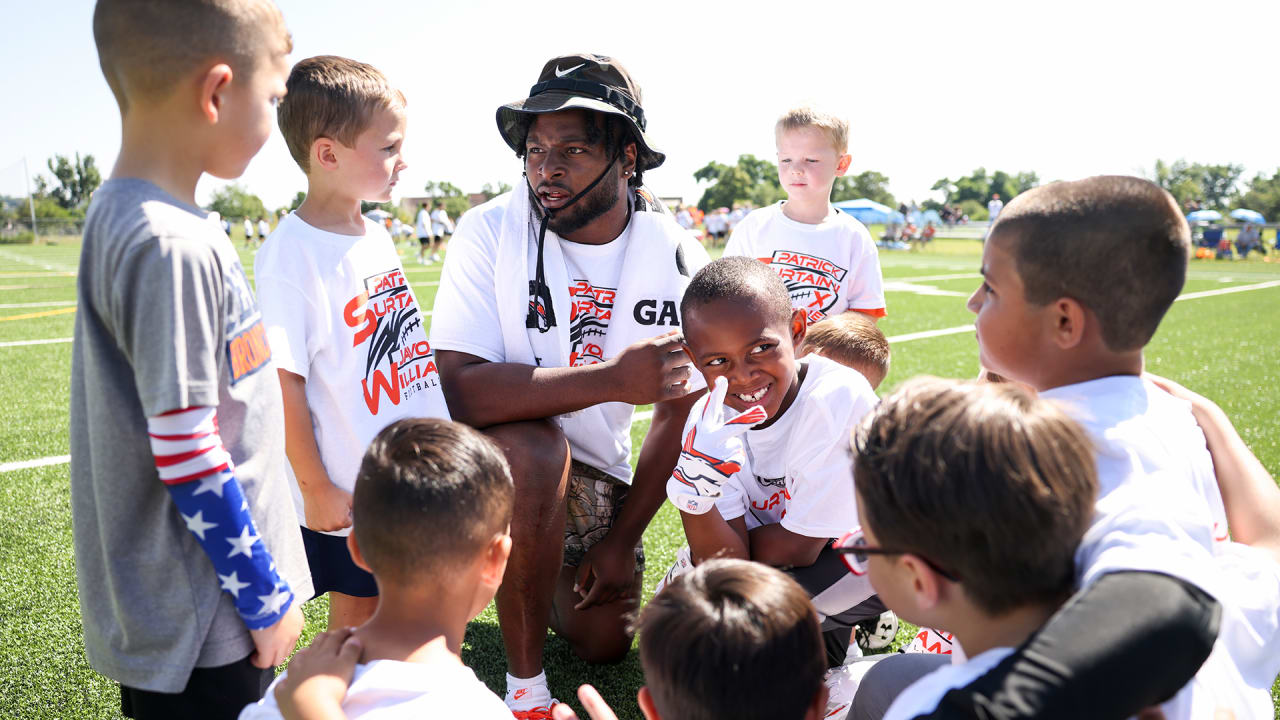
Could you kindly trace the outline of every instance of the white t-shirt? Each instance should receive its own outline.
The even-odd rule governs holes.
[[[390,237],[381,225],[366,217],[363,237],[323,232],[292,213],[283,219],[262,247],[255,260],[255,280],[270,347],[277,367],[305,378],[307,398],[322,462],[333,484],[351,492],[365,451],[376,434],[394,421],[412,417],[450,418],[433,354],[423,324],[423,316]],[[306,525],[301,493],[290,466],[289,473],[299,523]],[[329,534],[347,535],[350,528]]]
[[[258,222],[258,226],[259,234],[263,236],[268,235],[271,231],[270,225],[268,221],[263,219]]]
[[[675,219],[680,226],[686,229],[692,228],[693,224],[693,220],[691,215],[687,209],[681,209],[676,215]]]
[[[810,367],[791,406],[767,428],[747,431],[743,436],[748,462],[725,485],[716,506],[726,521],[745,515],[748,529],[776,522],[795,534],[818,538],[837,538],[858,523],[850,442],[854,428],[878,401],[867,380],[858,372],[820,356],[810,356],[803,361]]]
[[[432,342],[438,349],[467,353],[491,362],[506,362],[506,350],[501,330],[495,290],[496,282],[515,282],[527,287],[528,280],[521,278],[499,278],[495,276],[499,241],[506,204],[498,198],[470,211],[465,217],[462,234],[455,234],[442,273],[433,311],[431,333]],[[630,482],[630,428],[635,406],[618,401],[601,404],[601,411],[608,418],[605,426],[588,432],[567,428],[565,432],[573,457],[626,482]],[[617,289],[621,277],[630,227],[620,237],[602,246],[585,246],[560,239],[552,230],[547,231],[545,243],[557,242],[565,253],[567,275],[571,278],[585,276],[592,289],[593,312],[605,312],[606,295],[595,295],[594,289]],[[586,346],[591,337],[604,338],[593,320],[589,333],[584,313],[583,341],[577,360],[583,363],[600,361],[599,354]],[[689,257],[690,273],[696,272],[706,260]],[[566,310],[556,307],[557,319],[563,323]]]
[[[720,233],[726,231],[728,223],[726,214],[716,212],[710,214],[705,217],[704,224],[708,232],[715,233]]]
[[[511,720],[511,711],[499,697],[477,679],[473,671],[464,665],[438,666],[387,660],[378,660],[357,666],[342,706],[347,718],[371,717],[382,718],[475,718],[489,720]],[[275,698],[275,688],[287,675],[287,671],[275,679],[261,700],[244,708],[238,720],[274,720],[282,716]]]
[[[1040,396],[1058,402],[1065,412],[1085,428],[1094,444],[1098,468],[1099,493],[1094,528],[1087,534],[1076,556],[1083,586],[1107,570],[1132,569],[1165,572],[1198,584],[1184,569],[1190,567],[1175,559],[1177,545],[1185,541],[1212,551],[1215,544],[1228,540],[1225,509],[1204,436],[1188,405],[1138,376],[1113,376],[1044,391]],[[1147,511],[1150,493],[1159,494],[1170,511],[1157,518]]]
[[[1190,682],[1160,707],[1167,720],[1197,720],[1216,717],[1219,710],[1231,710],[1236,718],[1268,719],[1275,716],[1269,689],[1280,670],[1280,654],[1273,649],[1280,640],[1280,567],[1270,553],[1229,542],[1213,558],[1202,548],[1193,560],[1206,587],[1224,607],[1219,634],[1210,655]],[[882,720],[905,720],[933,711],[949,690],[966,686],[1011,654],[1012,648],[1001,647],[989,650],[962,663],[942,667],[905,688],[891,705]]]
[[[886,313],[882,276],[876,246],[865,226],[851,216],[829,205],[827,217],[817,224],[800,223],[785,216],[782,202],[750,212],[734,229],[723,254],[753,257],[772,266],[785,282],[791,295],[793,307],[805,310],[811,323],[853,308],[879,317]]]
[[[427,237],[432,235],[430,224],[431,222],[430,215],[425,208],[420,208],[416,216],[415,227],[417,237]]]
[[[989,221],[995,221],[1003,208],[1004,204],[999,198],[990,200],[988,205]]]
[[[570,281],[569,295],[570,303],[570,343],[569,366],[576,367],[604,362],[604,341],[613,317],[615,301],[630,232],[625,233],[606,245],[587,245],[559,239]]]
[[[252,238],[254,234],[254,224],[250,219],[246,217],[243,221],[246,239]]]
[[[442,208],[438,208],[432,212],[430,216],[432,223],[432,231],[437,237],[447,233],[452,234],[454,227],[446,211]]]

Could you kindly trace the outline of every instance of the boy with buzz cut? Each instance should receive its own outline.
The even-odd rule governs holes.
[[[713,391],[696,402],[685,425],[681,454],[666,491],[681,513],[693,565],[714,557],[749,559],[788,570],[814,601],[828,639],[832,667],[843,663],[854,623],[884,612],[867,583],[848,574],[831,545],[856,514],[849,440],[853,429],[878,401],[863,375],[818,355],[797,361],[795,348],[804,342],[807,327],[803,310],[793,310],[784,283],[768,266],[747,257],[725,257],[710,263],[694,276],[681,302],[686,351]]]
[[[888,373],[890,366],[890,348],[887,338],[871,317],[862,313],[841,313],[826,318],[809,326],[804,342],[797,351],[798,358],[810,354],[821,356],[856,370],[866,378],[873,389],[877,389]]]
[[[299,604],[312,590],[299,535],[291,516],[284,474],[279,391],[257,304],[231,241],[195,203],[195,187],[205,172],[225,179],[239,176],[270,134],[272,106],[283,94],[291,41],[279,11],[268,0],[208,0],[188,3],[100,0],[94,10],[93,30],[103,72],[122,112],[122,142],[116,165],[89,205],[80,262],[70,391],[71,497],[77,573],[86,654],[92,667],[121,684],[121,711],[131,718],[233,717],[241,706],[258,698],[273,676],[271,669],[289,656],[303,625]]]
[[[447,717],[510,720],[512,714],[503,701],[476,678],[459,656],[467,623],[485,609],[501,582],[511,546],[509,530],[515,492],[507,464],[499,447],[478,432],[452,421],[422,418],[397,421],[377,435],[363,458],[354,498],[355,529],[345,540],[356,563],[373,573],[379,589],[377,612],[352,633],[360,654],[348,652],[347,662],[359,660],[332,694],[310,693],[286,671],[276,682],[276,690],[242,711],[241,720],[262,720],[281,717],[282,709],[306,711],[296,716],[406,718]]]
[[[1153,183],[1134,177],[1101,176],[1073,182],[1057,182],[1024,192],[1004,207],[983,247],[982,282],[967,304],[975,314],[981,366],[1058,402],[1086,430],[1095,449],[1099,488],[1094,532],[1081,544],[1077,558],[1079,597],[1043,628],[1039,645],[1019,650],[964,690],[967,697],[987,696],[1018,684],[1039,687],[1032,709],[1050,717],[1124,716],[1166,699],[1189,681],[1214,646],[1219,605],[1198,573],[1196,556],[1228,541],[1227,517],[1205,438],[1187,401],[1172,397],[1143,376],[1143,350],[1184,285],[1190,247],[1190,231],[1173,197]],[[1040,653],[1058,662],[1066,675],[1049,684],[1022,671],[1025,657]],[[1158,499],[1163,507],[1178,503],[1177,512],[1157,514],[1145,509]],[[1096,677],[1108,676],[1108,692],[1096,692],[1086,686]],[[1057,709],[1083,700],[1098,703],[1064,715]],[[1133,603],[1133,598],[1160,598],[1163,604]]]
[[[297,62],[287,80],[289,94],[278,108],[279,125],[293,157],[308,178],[308,195],[296,211],[282,219],[255,259],[255,275],[267,336],[276,360],[284,404],[286,446],[290,484],[317,595],[330,593],[329,627],[357,625],[369,618],[377,604],[374,577],[353,563],[344,540],[351,531],[351,496],[361,455],[380,429],[407,416],[450,418],[418,302],[408,282],[392,239],[381,224],[361,215],[361,201],[386,202],[405,164],[400,153],[406,126],[405,99],[375,67],[338,56],[318,56]]]
[[[806,321],[810,323],[847,311],[857,311],[878,319],[885,315],[885,299],[876,245],[865,226],[829,203],[835,179],[845,174],[852,160],[848,152],[848,123],[843,119],[807,106],[788,110],[775,124],[779,179],[788,199],[749,213],[733,228],[724,254],[757,258],[772,267],[786,283],[794,307],[805,311]]]

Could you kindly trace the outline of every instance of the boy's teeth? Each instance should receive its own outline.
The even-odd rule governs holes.
[[[769,386],[765,386],[751,395],[747,395],[739,393],[735,393],[735,396],[739,399],[744,402],[750,403],[759,401],[767,391]]]

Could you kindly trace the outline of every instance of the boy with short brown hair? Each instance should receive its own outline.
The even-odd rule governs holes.
[[[290,654],[304,622],[298,606],[312,588],[283,476],[280,400],[257,305],[231,242],[195,203],[195,187],[205,172],[225,179],[239,176],[271,132],[272,105],[283,95],[290,39],[278,10],[267,0],[212,0],[178,3],[100,0],[93,15],[101,68],[122,112],[122,146],[111,176],[95,194],[87,216],[77,286],[78,303],[71,377],[71,483],[73,528],[86,653],[93,668],[121,683],[122,714],[135,718],[226,717],[260,696],[276,666]]]
[[[845,174],[851,163],[848,147],[849,126],[845,119],[809,106],[788,109],[775,124],[779,182],[787,194],[787,200],[752,211],[733,227],[724,254],[753,257],[771,266],[786,283],[794,308],[804,310],[809,324],[846,311],[856,311],[877,319],[885,315],[885,301],[877,248],[866,228],[858,220],[834,207],[829,201],[836,178]]]
[[[797,356],[813,354],[822,356],[858,371],[867,379],[873,389],[878,388],[890,369],[890,349],[889,342],[874,320],[862,313],[841,313],[826,318],[810,325],[803,343],[797,350]]]
[[[242,712],[241,720],[280,718],[281,710],[306,705],[305,717],[360,717],[367,714],[382,718],[464,717],[509,720],[512,714],[503,701],[476,678],[459,657],[467,623],[486,607],[501,582],[511,546],[509,528],[515,494],[508,466],[497,444],[467,426],[438,418],[402,419],[380,431],[365,454],[356,485],[353,510],[356,525],[346,542],[355,562],[375,575],[379,592],[376,614],[351,632],[360,649],[355,667],[344,664],[343,682],[330,693],[300,692],[287,671],[275,683],[276,690]]]
[[[318,56],[297,62],[288,79],[289,94],[278,108],[279,124],[294,159],[307,176],[308,194],[296,212],[284,217],[255,258],[255,276],[268,337],[276,359],[285,407],[285,435],[291,486],[317,594],[330,593],[330,627],[361,624],[377,606],[374,577],[353,563],[344,540],[351,527],[351,496],[361,455],[379,430],[402,417],[449,417],[421,312],[386,227],[361,214],[361,201],[386,202],[405,163],[400,152],[406,125],[404,96],[373,66],[338,56]]]

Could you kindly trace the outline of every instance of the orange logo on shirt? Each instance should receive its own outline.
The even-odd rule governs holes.
[[[262,323],[259,321],[230,339],[227,344],[227,349],[231,373],[231,384],[235,384],[240,380],[261,368],[270,361],[271,355]]]
[[[822,319],[832,309],[839,294],[840,284],[847,274],[847,270],[826,259],[793,251],[776,250],[771,257],[757,259],[772,266],[786,284],[794,307],[804,309],[809,323]]]

